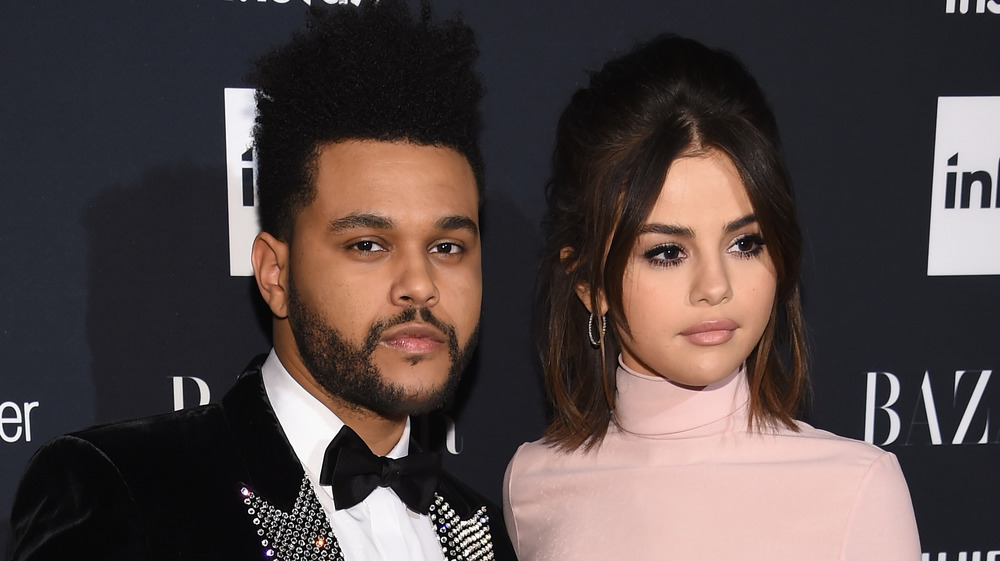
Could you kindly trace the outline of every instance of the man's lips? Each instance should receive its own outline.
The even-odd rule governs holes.
[[[429,353],[445,345],[446,337],[436,328],[428,324],[405,324],[391,328],[384,333],[379,342],[381,345],[396,349],[408,354],[424,354]]]
[[[740,326],[730,319],[723,318],[704,321],[694,325],[681,332],[682,336],[695,345],[706,346],[718,345],[729,341],[734,335],[736,329]]]

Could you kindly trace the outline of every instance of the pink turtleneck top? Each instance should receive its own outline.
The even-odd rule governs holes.
[[[780,428],[763,433],[747,431],[748,388],[743,370],[700,390],[682,388],[662,378],[643,375],[620,366],[617,376],[617,419],[600,445],[589,451],[562,452],[539,441],[521,445],[508,467],[504,487],[504,506],[508,529],[520,561],[653,560],[735,560],[800,561],[825,560],[920,561],[921,555],[908,489],[894,454],[799,423],[800,432]]]

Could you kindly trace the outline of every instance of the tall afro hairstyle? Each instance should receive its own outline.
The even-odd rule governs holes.
[[[374,140],[451,148],[464,156],[474,172],[481,202],[484,188],[484,165],[478,141],[480,122],[478,104],[484,90],[474,65],[479,52],[473,31],[458,15],[438,24],[432,23],[430,6],[423,0],[418,18],[414,17],[405,0],[362,0],[358,7],[348,5],[309,10],[306,30],[294,33],[290,41],[257,58],[248,79],[256,91],[257,114],[253,134],[258,167],[258,193],[260,228],[280,239],[290,240],[297,214],[314,200],[318,156],[322,146],[345,140]]]

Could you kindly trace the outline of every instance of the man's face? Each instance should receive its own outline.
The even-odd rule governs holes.
[[[289,249],[288,320],[303,364],[322,389],[349,403],[388,417],[424,412],[440,406],[452,392],[474,348],[481,307],[481,251],[478,221],[478,195],[474,174],[466,159],[455,150],[400,142],[346,141],[324,146],[318,156],[315,200],[298,215]]]

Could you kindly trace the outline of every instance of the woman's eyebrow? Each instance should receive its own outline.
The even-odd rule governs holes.
[[[642,226],[639,233],[642,234],[653,234],[674,235],[689,238],[694,238],[695,234],[693,230],[687,227],[669,224],[655,223],[650,223]],[[731,233],[747,226],[758,222],[756,215],[750,214],[727,223],[724,228],[724,232]]]
[[[758,222],[758,219],[755,214],[750,214],[733,221],[727,224],[723,230],[727,233],[732,233],[747,226]]]
[[[693,229],[681,226],[657,223],[644,224],[640,230],[640,234],[648,234],[652,233],[656,234],[673,235],[690,238],[694,238],[695,236]]]

